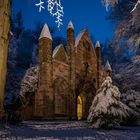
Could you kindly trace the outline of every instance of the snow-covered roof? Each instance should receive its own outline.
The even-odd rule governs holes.
[[[39,39],[40,39],[44,37],[48,38],[52,40],[52,36],[51,35],[47,24],[45,24],[41,32]]]
[[[110,64],[108,60],[107,61],[105,66],[105,70],[109,70],[112,71],[112,69]]]
[[[100,43],[101,42],[97,41],[95,47],[100,47]]]
[[[59,44],[61,45],[56,46],[53,52],[53,58],[55,56],[58,51],[61,47],[62,45],[63,47],[63,44]]]
[[[68,24],[68,25],[67,29],[71,28],[74,29],[73,23],[70,21]]]
[[[75,46],[76,48],[79,43],[86,30],[87,29],[85,29],[81,31],[76,38],[75,42]]]

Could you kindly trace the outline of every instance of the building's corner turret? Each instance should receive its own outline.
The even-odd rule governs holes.
[[[70,70],[70,78],[69,76],[70,80],[69,78],[71,84],[72,84],[71,81],[72,82],[74,77],[73,77],[75,73],[74,74],[75,70],[75,42],[74,31],[74,27],[71,21],[68,23],[67,32],[67,51],[69,64]]]
[[[106,76],[108,76],[112,77],[112,69],[110,64],[108,60],[107,61],[105,67]]]
[[[70,51],[73,51],[75,44],[74,30],[74,27],[71,21],[68,23],[67,32],[67,51],[70,56],[70,53],[73,53]]]
[[[43,62],[48,62],[52,61],[52,37],[51,35],[47,24],[45,24],[41,32],[39,39],[39,64],[41,67],[41,65],[45,63]]]
[[[101,42],[97,41],[95,47],[96,54],[97,58],[97,88],[99,88],[101,83],[101,69],[102,65],[101,67],[102,63],[101,49],[100,43]]]
[[[45,24],[42,30],[40,35],[39,40],[43,38],[47,38],[51,40],[52,40],[52,37],[47,24]]]
[[[101,42],[97,41],[95,47],[97,59],[101,60],[102,59],[101,56],[101,48],[100,43]]]
[[[35,117],[40,117],[45,116],[46,118],[50,116],[53,116],[53,98],[52,81],[53,74],[52,55],[52,37],[47,24],[45,24],[41,32],[39,39],[39,67],[40,71],[39,76],[39,80],[38,91],[35,98]]]
[[[73,97],[72,94],[75,95],[75,84],[76,80],[75,75],[76,77],[75,61],[75,40],[74,31],[74,27],[71,21],[70,21],[67,28],[67,49],[69,68],[69,75],[68,79],[70,86],[70,90],[72,91],[70,99],[71,99],[70,103],[71,102],[70,108],[69,111],[70,109],[69,115],[73,118],[71,119],[76,119],[76,115],[75,117],[76,111],[75,107],[76,105],[76,100],[77,100],[76,96]]]

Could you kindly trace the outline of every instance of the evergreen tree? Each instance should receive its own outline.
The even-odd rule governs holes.
[[[123,122],[121,121],[129,116],[129,114],[134,113],[134,111],[121,102],[120,99],[121,94],[119,90],[116,86],[112,85],[112,81],[111,77],[106,77],[105,81],[103,83],[100,88],[97,92],[97,94],[94,99],[91,106],[89,111],[88,122],[91,123],[92,127],[97,128],[111,128],[115,126],[119,126],[120,122]]]
[[[11,22],[11,29],[13,33],[14,31],[14,35],[16,36],[17,40],[21,34],[22,33],[24,29],[23,24],[24,21],[23,20],[22,12],[20,11],[18,11],[17,14],[12,17]]]

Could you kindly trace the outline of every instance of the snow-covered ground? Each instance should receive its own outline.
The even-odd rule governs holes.
[[[26,121],[21,124],[17,125],[10,125],[9,128],[4,128],[4,124],[0,124],[0,140],[23,140],[21,139],[28,140],[140,140],[140,127],[124,127],[118,128],[111,130],[98,130],[89,128],[87,123],[82,121],[48,121],[50,122],[44,121]]]

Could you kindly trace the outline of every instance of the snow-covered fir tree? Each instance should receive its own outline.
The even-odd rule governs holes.
[[[134,113],[134,111],[120,101],[120,98],[121,94],[119,90],[116,86],[112,85],[112,81],[111,77],[108,76],[102,84],[98,91],[97,90],[97,94],[94,99],[91,106],[89,111],[89,115],[87,119],[90,124],[91,122],[91,126],[95,128],[111,128],[115,126],[119,126],[120,122],[123,122],[121,121],[129,116],[129,114]]]

